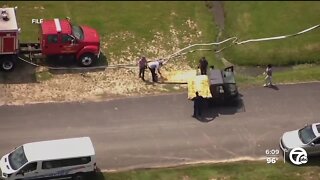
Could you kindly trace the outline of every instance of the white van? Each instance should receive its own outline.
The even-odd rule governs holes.
[[[29,143],[23,145],[17,148],[8,154],[5,155],[1,158],[0,163],[1,172],[0,179],[10,180],[29,179],[58,179],[69,179],[84,180],[88,173],[95,172],[97,168],[96,166],[95,151],[92,143],[90,137],[82,137],[80,138],[61,139],[59,140],[45,141]]]

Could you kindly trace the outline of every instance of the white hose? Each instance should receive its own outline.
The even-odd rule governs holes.
[[[181,56],[197,51],[205,51],[203,50],[210,51],[214,49],[194,49],[186,52],[182,52],[193,47],[200,46],[205,46],[220,45],[227,42],[231,41],[231,44],[220,49],[215,51],[215,53],[218,53],[222,51],[227,48],[231,47],[233,45],[238,45],[247,43],[252,42],[259,42],[266,41],[283,39],[295,36],[300,35],[313,30],[320,27],[320,24],[311,27],[294,34],[279,36],[266,38],[252,39],[247,40],[239,42],[237,37],[232,37],[219,42],[206,43],[202,44],[193,44],[186,47],[164,58],[156,58],[165,60],[164,64],[168,62],[171,59],[176,57]],[[67,69],[88,69],[109,68],[137,68],[135,64],[120,64],[116,65],[103,66],[93,67],[77,68],[57,67],[46,67],[49,69],[54,69],[58,70]],[[38,65],[23,59],[23,58],[19,57],[19,59],[32,65],[39,67],[41,65]]]
[[[295,36],[300,35],[304,33],[308,32],[317,28],[320,27],[320,23],[319,25],[314,26],[310,28],[304,30],[297,33],[288,35],[273,37],[268,38],[252,39],[247,40],[239,42],[236,42],[236,44],[244,44],[250,42],[259,42],[263,41],[276,40],[282,39]]]
[[[220,49],[220,50],[215,51],[215,53],[218,53],[222,51],[227,48],[231,47],[233,45],[238,45],[247,43],[252,42],[259,42],[266,41],[283,39],[295,36],[300,35],[313,30],[320,27],[320,24],[311,27],[297,33],[293,34],[286,35],[273,37],[266,38],[252,39],[247,40],[239,42],[237,37],[232,37],[220,42],[207,43],[203,44],[194,44],[186,47],[168,56],[166,57],[168,58],[163,58],[161,59],[166,59],[165,64],[170,59],[175,57],[183,55],[196,51],[200,51],[203,49],[194,49],[194,50],[183,53],[181,53],[181,52],[193,47],[198,46],[206,46],[219,45],[227,42],[231,40],[232,40],[232,44],[230,44],[230,45]]]

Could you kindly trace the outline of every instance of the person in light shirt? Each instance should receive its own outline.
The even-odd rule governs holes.
[[[264,88],[265,87],[269,87],[273,86],[272,81],[272,65],[270,64],[268,64],[266,69],[264,73],[262,74],[266,75],[265,80]]]
[[[163,65],[163,60],[161,59],[158,60],[150,62],[147,63],[149,64],[147,64],[150,71],[152,75],[152,80],[153,82],[157,82],[158,80],[158,78],[157,71],[161,77],[163,75],[161,74],[160,69]]]

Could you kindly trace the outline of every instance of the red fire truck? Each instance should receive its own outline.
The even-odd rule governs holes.
[[[67,19],[63,19],[43,20],[40,29],[41,32],[38,39],[40,41],[36,43],[19,43],[20,28],[18,26],[16,15],[16,7],[14,8],[0,8],[1,13],[0,22],[0,62],[1,68],[5,71],[10,71],[14,69],[18,56],[22,54],[39,54],[41,58],[52,56],[73,56],[78,61],[80,65],[85,67],[90,66],[99,58],[100,52],[100,38],[97,31],[87,26],[78,26],[74,25]]]

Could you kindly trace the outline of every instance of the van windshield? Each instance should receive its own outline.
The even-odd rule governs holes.
[[[12,169],[16,170],[18,169],[26,163],[28,162],[28,161],[25,155],[24,151],[23,146],[21,146],[18,148],[9,155],[8,157],[10,165],[12,168]]]

